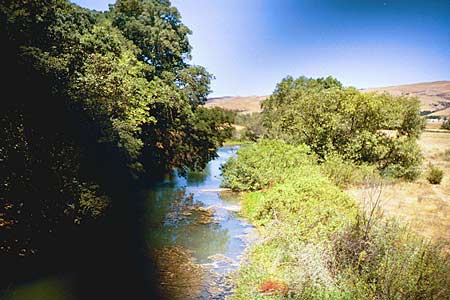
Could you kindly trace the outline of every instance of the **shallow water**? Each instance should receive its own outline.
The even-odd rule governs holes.
[[[185,177],[174,174],[159,184],[142,191],[142,196],[145,201],[143,219],[145,238],[148,249],[160,268],[162,280],[169,279],[162,283],[165,298],[173,300],[180,299],[225,299],[232,294],[233,285],[230,274],[238,268],[245,250],[255,236],[255,229],[238,215],[239,205],[239,195],[222,190],[220,186],[222,179],[220,167],[231,157],[235,156],[238,147],[224,147],[218,150],[218,158],[211,161],[203,172],[189,174]],[[30,294],[35,299],[72,299],[72,281],[68,275],[66,279],[59,276],[41,279],[14,287],[7,293],[6,299],[30,299]]]
[[[184,247],[192,252],[193,256],[199,264],[208,264],[214,266],[217,272],[227,272],[237,268],[240,258],[248,244],[253,228],[248,222],[238,216],[239,204],[238,196],[230,192],[224,192],[220,187],[222,179],[220,167],[231,157],[235,155],[238,147],[224,147],[218,150],[219,157],[209,163],[203,173],[190,174],[185,178],[176,175],[166,180],[154,188],[147,191],[147,205],[146,222],[148,230],[147,237],[148,244],[155,248],[174,245]]]

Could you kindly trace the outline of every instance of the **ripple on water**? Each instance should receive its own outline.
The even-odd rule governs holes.
[[[156,261],[161,273],[161,289],[166,299],[226,299],[232,294],[233,288],[232,276],[239,266],[244,255],[245,250],[254,239],[255,231],[253,227],[238,215],[239,207],[239,196],[221,188],[220,184],[222,180],[220,166],[236,153],[237,147],[225,147],[218,151],[219,157],[208,164],[207,169],[186,179],[176,176],[172,178],[172,182],[167,182],[151,191],[149,201],[149,211],[154,213],[149,215],[149,243],[153,248],[153,256]],[[151,226],[156,223],[161,226]]]

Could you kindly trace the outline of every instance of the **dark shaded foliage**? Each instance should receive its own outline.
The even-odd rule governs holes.
[[[218,110],[208,111],[200,107],[209,92],[210,76],[203,67],[189,65],[189,29],[181,23],[179,13],[166,1],[119,1],[106,15],[83,9],[65,0],[22,0],[0,2],[0,40],[4,51],[1,57],[2,107],[0,114],[0,242],[1,265],[10,272],[2,272],[2,288],[18,279],[29,279],[48,273],[71,270],[80,275],[80,298],[139,298],[146,286],[151,288],[151,264],[143,258],[147,248],[143,245],[139,220],[140,205],[137,179],[158,178],[171,168],[200,169],[216,154],[216,150],[229,134],[229,118]]]

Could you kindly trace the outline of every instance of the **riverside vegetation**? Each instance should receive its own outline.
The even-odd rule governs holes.
[[[217,157],[217,150],[231,131],[229,116],[219,109],[207,109],[202,106],[210,92],[209,84],[212,77],[204,67],[190,64],[189,28],[182,23],[179,12],[168,1],[150,0],[119,0],[106,12],[97,12],[82,8],[66,0],[23,0],[19,1],[0,1],[0,41],[4,51],[1,57],[2,105],[0,116],[0,254],[3,269],[0,288],[9,286],[12,281],[38,277],[38,273],[44,274],[74,269],[82,270],[85,289],[79,298],[107,298],[106,291],[114,298],[121,296],[110,287],[116,287],[128,298],[138,298],[142,288],[152,283],[141,283],[147,275],[140,274],[143,263],[137,263],[144,254],[138,205],[140,183],[153,183],[175,167],[182,173],[189,169],[200,170],[213,158]],[[96,281],[95,290],[89,285]]]
[[[230,159],[223,168],[223,186],[242,192],[242,214],[258,227],[262,237],[261,241],[252,247],[247,264],[241,267],[236,279],[235,299],[448,299],[450,295],[450,263],[447,244],[432,242],[413,233],[408,227],[393,219],[383,217],[380,207],[380,193],[386,180],[414,180],[420,173],[421,154],[416,142],[423,124],[419,116],[417,98],[395,97],[385,94],[361,94],[352,88],[345,88],[334,79],[287,78],[280,83],[272,96],[263,102],[263,122],[266,132],[264,138],[239,150],[237,158]],[[371,191],[360,206],[343,191],[344,187],[363,184],[369,186]]]

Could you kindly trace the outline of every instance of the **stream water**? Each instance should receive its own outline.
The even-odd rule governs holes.
[[[245,220],[239,217],[239,196],[219,188],[222,181],[221,167],[229,158],[235,156],[238,147],[223,147],[218,150],[218,157],[210,162],[203,172],[188,174],[184,177],[173,174],[158,185],[143,190],[141,195],[145,202],[143,217],[145,240],[148,247],[149,254],[156,263],[159,274],[162,299],[178,300],[201,299],[227,299],[233,291],[232,273],[239,267],[245,250],[255,237],[255,229]],[[13,287],[6,295],[6,299],[20,300],[25,299],[72,299],[72,284],[70,279],[59,277],[52,277]]]
[[[218,150],[218,158],[211,161],[202,173],[190,173],[186,178],[176,175],[166,180],[154,188],[146,191],[147,207],[146,217],[147,241],[151,248],[156,250],[155,257],[163,273],[162,278],[165,287],[171,299],[226,299],[232,292],[232,283],[229,276],[240,264],[244,251],[255,236],[253,227],[238,215],[239,205],[239,199],[237,195],[219,188],[222,180],[221,167],[228,159],[236,154],[237,147],[224,147]],[[186,269],[195,271],[190,271],[183,275]]]

